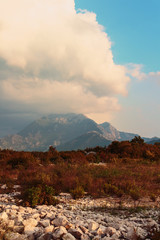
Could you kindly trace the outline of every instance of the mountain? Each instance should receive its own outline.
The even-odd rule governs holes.
[[[131,140],[136,136],[138,136],[138,134],[123,132],[119,131],[115,128],[109,123],[107,122],[105,122],[99,125],[102,127],[103,127],[106,132],[105,138],[106,137],[107,139],[114,140],[123,141],[127,140]]]
[[[17,150],[22,150],[31,151],[35,150],[42,151],[46,151],[50,145],[57,147],[57,146],[62,145],[88,132],[94,131],[100,134],[103,134],[103,131],[99,125],[92,120],[88,118],[81,114],[69,113],[71,114],[54,114],[47,116],[41,118],[35,121],[30,124],[16,135],[8,136],[4,138],[0,139],[0,148],[11,148]]]
[[[70,150],[85,149],[86,147],[91,148],[98,146],[103,146],[101,147],[107,146],[113,141],[108,140],[101,134],[95,131],[93,131],[82,135],[72,140],[67,142],[64,144],[58,146],[57,149],[57,150],[62,151],[60,150],[66,151]]]
[[[147,143],[150,144],[160,143],[160,138],[154,137],[149,140],[147,140]]]
[[[12,149],[20,151],[47,151],[50,145],[55,147],[59,150],[69,150],[84,149],[88,147],[103,146],[108,146],[112,141],[116,140],[120,141],[129,140],[133,139],[137,134],[121,132],[114,128],[111,124],[107,122],[101,124],[97,124],[94,120],[88,118],[82,114],[68,113],[70,114],[53,114],[46,116],[34,121],[21,131],[15,135],[6,136],[0,140],[0,149]],[[144,140],[148,141],[151,139],[146,139]]]

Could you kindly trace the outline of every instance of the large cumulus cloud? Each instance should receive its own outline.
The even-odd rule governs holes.
[[[43,113],[58,112],[79,112],[87,114],[108,113],[119,110],[119,105],[116,97],[118,93],[124,95],[127,93],[126,88],[129,78],[125,67],[114,63],[111,48],[111,42],[104,30],[102,26],[98,24],[95,14],[87,11],[76,11],[74,0],[6,0],[0,2],[0,82],[1,86],[0,91],[0,101],[9,109],[18,108],[19,111],[29,110]]]

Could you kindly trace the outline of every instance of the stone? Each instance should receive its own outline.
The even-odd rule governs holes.
[[[64,216],[60,216],[62,217],[59,217],[53,220],[53,224],[56,226],[64,226],[68,224],[67,218]]]
[[[28,219],[23,221],[23,225],[25,226],[36,227],[38,223],[38,221],[32,218],[28,218]]]
[[[5,184],[1,186],[1,189],[4,189],[2,190],[7,189],[7,185]]]
[[[23,235],[22,235],[18,233],[8,232],[10,233],[6,233],[4,236],[4,240],[27,240],[28,239],[27,236]]]
[[[70,233],[77,239],[81,239],[81,235],[83,235],[83,231],[82,233],[81,229],[77,228],[77,229],[70,228],[68,231]]]
[[[59,209],[63,209],[63,206],[60,204],[58,204],[57,207]]]
[[[67,233],[62,236],[62,240],[76,240],[76,238],[72,235],[73,234]]]
[[[115,228],[111,227],[107,227],[105,233],[107,233],[111,236],[117,232],[117,231]]]
[[[83,226],[79,226],[79,228],[84,232],[82,233],[87,233],[88,231],[88,229],[87,228]]]
[[[14,226],[13,229],[13,231],[21,234],[21,232],[22,234],[24,230],[24,226]]]
[[[13,220],[9,220],[8,223],[8,228],[13,228],[15,224],[15,221]]]
[[[4,221],[8,221],[8,214],[7,216],[6,212],[2,212],[1,214],[0,212],[0,219]]]
[[[38,227],[34,227],[29,225],[26,225],[24,228],[24,234],[29,235],[33,235],[35,232],[39,230],[39,228]]]
[[[83,234],[82,236],[81,234],[81,240],[90,240],[89,236],[87,234]]]
[[[49,240],[53,239],[52,234],[48,233],[44,233],[46,234],[42,234],[39,238],[38,236],[37,240]]]
[[[56,230],[53,234],[53,238],[56,239],[63,237],[61,236],[67,233],[67,229],[66,231],[65,227],[61,226],[57,229]]]
[[[139,238],[143,239],[147,236],[147,232],[143,229],[139,227],[137,228],[136,229],[136,234]]]
[[[49,233],[54,231],[54,226],[52,225],[49,226],[45,228],[45,233]]]
[[[50,226],[50,220],[48,219],[44,220],[39,221],[39,224],[45,228],[49,226]]]
[[[88,226],[89,231],[93,231],[97,229],[99,226],[99,224],[93,221],[89,223]]]
[[[95,240],[100,240],[102,238],[100,236],[96,236],[92,239]]]
[[[40,214],[38,213],[34,213],[32,216],[32,218],[37,219],[41,218],[40,217]]]
[[[127,233],[122,234],[125,236],[123,237],[126,237],[128,239],[136,239],[137,238],[136,229],[134,227],[130,227],[126,230],[128,230]]]

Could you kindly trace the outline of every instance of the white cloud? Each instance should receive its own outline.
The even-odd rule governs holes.
[[[41,79],[35,78],[37,79],[23,79],[23,81],[15,80],[9,80],[1,82],[1,89],[0,94],[3,101],[7,100],[10,104],[14,98],[14,102],[20,106],[22,103],[22,109],[28,105],[32,106],[32,110],[39,112],[47,113],[54,112],[82,112],[86,114],[94,112],[96,108],[97,113],[105,112],[115,110],[119,110],[119,106],[116,98],[112,97],[99,97],[95,96],[92,92],[85,92],[83,88],[79,85],[73,83],[67,82],[50,81],[45,79]]]
[[[104,31],[102,26],[98,24],[95,14],[87,11],[82,11],[76,12],[75,5],[73,0],[6,0],[0,2],[0,57],[10,66],[15,67],[24,73],[15,78],[10,74],[7,79],[1,80],[1,100],[14,103],[18,106],[29,107],[39,112],[68,111],[87,113],[88,114],[109,112],[118,110],[119,106],[116,98],[116,94],[127,94],[126,85],[130,79],[127,75],[127,67],[114,64],[111,48],[111,41]]]
[[[128,74],[134,78],[139,79],[137,80],[142,80],[146,78],[147,74],[146,75],[143,71],[143,65],[139,64],[135,64],[131,63],[129,64],[127,64],[127,68]]]

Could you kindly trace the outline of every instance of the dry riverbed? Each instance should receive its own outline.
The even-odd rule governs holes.
[[[61,202],[55,206],[49,206],[43,205],[32,208],[19,206],[16,204],[15,197],[18,193],[14,192],[15,193],[4,194],[0,194],[0,239],[9,240],[47,240],[54,239],[71,240],[78,239],[87,240],[92,239],[96,240],[100,239],[107,240],[116,240],[120,239],[129,240],[143,239],[147,240],[152,239],[152,232],[160,232],[160,227],[159,220],[160,214],[159,205],[159,201],[154,202],[149,199],[143,199],[139,202],[135,202],[130,199],[122,199],[107,197],[109,198],[93,199],[89,197],[81,199],[75,200],[68,194],[62,194],[58,197]],[[135,205],[140,207],[132,208]]]

